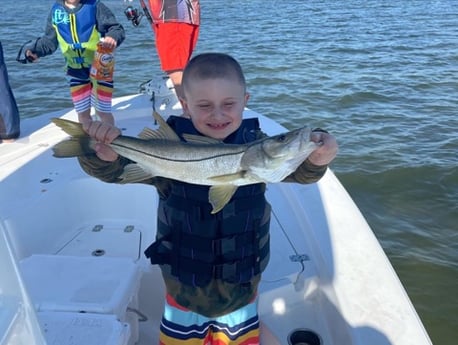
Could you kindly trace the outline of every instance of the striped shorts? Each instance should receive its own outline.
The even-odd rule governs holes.
[[[67,74],[70,86],[70,91],[72,100],[77,113],[81,113],[90,109],[92,104],[97,112],[111,113],[111,108],[113,89],[113,82],[91,80],[88,68],[78,69],[70,69],[69,67]]]
[[[214,318],[208,318],[186,309],[179,305],[168,295],[166,299],[164,314],[162,318],[160,329],[160,345],[259,345],[259,320],[257,312],[257,300],[229,314]]]

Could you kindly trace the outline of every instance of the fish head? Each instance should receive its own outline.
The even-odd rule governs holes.
[[[314,147],[314,142],[311,141],[311,131],[309,127],[303,127],[298,129],[297,129],[270,137],[264,139],[262,143],[262,149],[266,156],[274,160],[282,160],[293,158],[307,150],[312,146]]]
[[[279,182],[296,170],[296,169],[319,145],[311,140],[311,129],[308,127],[303,127],[291,131],[262,139],[251,146],[243,158],[242,165],[250,174],[265,182]]]

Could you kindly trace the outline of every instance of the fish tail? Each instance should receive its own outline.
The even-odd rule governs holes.
[[[57,144],[52,148],[54,157],[63,158],[70,157],[87,156],[96,152],[90,147],[90,140],[87,138],[71,138],[61,142]]]
[[[76,122],[60,118],[53,118],[51,121],[72,137],[65,141],[60,142],[53,147],[53,155],[60,158],[67,157],[85,156],[91,154],[95,152],[90,146],[91,142],[90,138],[83,129],[81,123]]]
[[[68,120],[60,118],[52,118],[51,121],[72,137],[86,137],[88,136],[86,132],[84,131],[81,123]]]

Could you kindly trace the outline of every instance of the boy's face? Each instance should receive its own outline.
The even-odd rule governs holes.
[[[74,7],[78,5],[79,5],[80,1],[81,0],[65,0],[65,5],[66,5],[70,7]]]
[[[186,115],[190,117],[195,128],[201,133],[206,136],[217,139],[224,139],[238,129],[242,121],[243,111],[249,98],[249,94],[245,92],[245,88],[235,79],[229,79],[218,78],[214,79],[194,79],[190,82],[190,86],[184,90],[185,97],[182,101],[183,109]]]

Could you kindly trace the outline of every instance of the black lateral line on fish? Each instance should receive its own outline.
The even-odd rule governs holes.
[[[157,155],[127,146],[120,144],[116,143],[112,143],[113,146],[128,149],[128,150],[144,154],[148,156],[167,161],[180,162],[186,163],[193,162],[197,162],[214,159],[219,157],[223,157],[235,155],[238,155],[245,152],[246,148],[240,150],[240,151],[222,154],[219,154],[197,159],[175,159],[168,157],[161,156]]]

